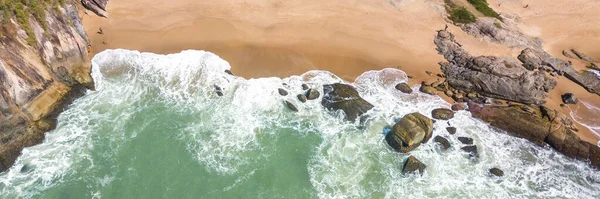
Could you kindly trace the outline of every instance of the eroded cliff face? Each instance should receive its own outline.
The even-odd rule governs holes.
[[[43,140],[45,132],[54,128],[55,118],[62,109],[76,97],[82,95],[85,90],[93,85],[90,75],[91,66],[88,56],[88,39],[80,19],[79,12],[81,8],[76,1],[66,1],[65,5],[59,5],[55,7],[46,6],[45,25],[40,24],[30,13],[28,17],[30,32],[35,33],[35,38],[30,37],[17,18],[3,13],[0,42],[0,172],[9,169],[24,147],[36,144]]]

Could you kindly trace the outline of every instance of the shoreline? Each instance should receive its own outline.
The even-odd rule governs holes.
[[[379,70],[385,68],[398,68],[414,78],[408,80],[410,85],[435,81],[441,72],[438,62],[445,61],[436,51],[433,39],[437,30],[444,28],[446,23],[442,15],[436,12],[435,2],[417,2],[403,3],[398,9],[384,2],[359,5],[345,5],[336,0],[316,7],[296,1],[292,1],[275,5],[261,2],[253,2],[242,5],[233,0],[228,0],[221,2],[190,2],[186,0],[177,0],[168,5],[156,5],[140,7],[134,5],[147,5],[145,0],[136,0],[129,2],[115,1],[108,5],[109,19],[102,18],[92,15],[83,15],[83,22],[91,42],[94,53],[107,49],[121,48],[162,54],[175,53],[188,49],[206,50],[214,53],[230,63],[233,73],[244,78],[253,78],[274,76],[279,77],[298,75],[310,70],[327,70],[352,83],[358,75],[370,70]],[[492,55],[510,57],[516,59],[515,49],[509,49],[499,44],[486,43],[465,33],[458,27],[449,24],[449,30],[453,32],[468,52],[474,55]],[[545,105],[569,116],[570,108],[560,106],[561,102],[560,95],[566,91],[575,93],[578,98],[588,102],[593,102],[600,97],[587,91],[564,77],[560,77],[557,87],[550,92]],[[576,122],[581,139],[594,144],[600,139],[584,126]],[[439,96],[452,105],[453,100],[440,93]],[[246,13],[234,12],[244,6],[248,7]],[[424,71],[431,71],[434,75],[428,76]],[[103,34],[96,33],[101,27]],[[343,14],[336,10],[344,10]],[[548,52],[560,58],[553,52]]]

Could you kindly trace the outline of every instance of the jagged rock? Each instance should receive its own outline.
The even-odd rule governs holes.
[[[308,90],[309,88],[310,87],[306,84],[302,84],[301,86],[303,90]]]
[[[287,96],[288,94],[288,93],[285,89],[281,88],[280,89],[279,87],[278,92],[281,96]]]
[[[306,94],[306,96],[308,100],[312,100],[317,99],[320,95],[319,91],[315,89],[309,89]]]
[[[573,59],[574,57],[569,53],[565,50],[563,50],[562,53],[565,57]]]
[[[451,145],[449,141],[445,138],[440,136],[437,136],[434,138],[434,142],[439,143],[442,149],[445,150],[451,147]]]
[[[99,16],[104,17],[108,17],[108,13],[106,11],[106,5],[108,0],[81,0],[82,5],[89,10],[93,11],[93,12]]]
[[[400,83],[396,85],[395,88],[400,91],[404,93],[405,93],[409,94],[413,92],[412,88],[407,84],[405,83]]]
[[[423,173],[426,168],[426,165],[421,162],[416,158],[413,156],[411,156],[407,158],[407,159],[404,163],[402,173],[404,174],[416,172],[418,171],[420,174],[424,174]]]
[[[588,92],[595,93],[600,95],[600,80],[597,75],[592,72],[586,71],[577,71],[573,68],[572,68],[570,63],[564,61],[557,58],[553,57],[547,53],[541,50],[535,50],[528,48],[523,50],[519,56],[519,59],[527,66],[534,66],[551,72],[555,72],[566,77],[572,81],[576,83],[585,88]]]
[[[456,133],[457,129],[454,127],[447,127],[446,130],[452,135]]]
[[[497,168],[493,168],[489,170],[490,174],[492,174],[496,176],[500,177],[504,175],[504,172],[501,170]]]
[[[346,119],[353,122],[357,118],[373,108],[373,105],[363,99],[353,87],[349,85],[338,83],[333,84],[323,85],[323,89],[324,95],[321,102],[323,106],[330,110],[335,110],[333,111],[341,110],[345,113]],[[308,99],[311,99],[311,91],[309,91]]]
[[[574,94],[570,93],[566,93],[561,96],[562,100],[565,104],[577,104],[578,100],[576,96]]]
[[[405,153],[410,151],[421,145],[421,143],[425,143],[432,137],[433,127],[433,121],[425,116],[417,112],[408,114],[393,126],[391,132],[387,134],[385,138],[387,143],[394,149],[397,151]]]
[[[230,76],[235,76],[232,72],[231,70],[225,70],[224,72],[227,74],[232,75]]]
[[[437,108],[432,111],[432,117],[435,119],[448,120],[453,118],[454,116],[454,112],[451,110],[443,108]]]
[[[571,49],[572,52],[578,57],[583,60],[589,62],[594,63],[597,61],[595,60],[590,57],[589,57],[586,55],[574,49]]]
[[[528,70],[519,64],[515,60],[490,56],[483,56],[473,57],[468,53],[454,40],[454,36],[446,30],[439,31],[434,41],[437,46],[438,51],[449,62],[441,63],[442,69],[446,76],[448,84],[454,88],[467,91],[475,92],[483,95],[489,97],[532,104],[541,104],[545,102],[546,92],[550,90],[556,86],[556,82],[547,76],[544,72],[538,71],[534,72]]]
[[[298,110],[296,106],[292,103],[288,101],[285,101],[286,106],[291,110],[295,112],[298,112]]]
[[[475,145],[468,145],[470,146],[465,146],[461,147],[461,151],[462,150],[468,153],[471,158],[475,158],[479,157],[478,154],[477,146]]]
[[[297,97],[299,101],[303,103],[307,101],[307,97],[306,96],[302,94],[298,94]]]
[[[469,145],[473,144],[473,139],[468,137],[458,137],[458,139],[461,143]]]
[[[437,93],[437,89],[434,88],[430,86],[421,86],[419,91],[430,95],[436,95]]]
[[[581,140],[578,136],[573,133],[577,129],[570,117],[544,106],[536,107],[530,107],[532,112],[526,112],[517,106],[499,107],[483,107],[469,102],[469,109],[474,117],[478,118],[490,123],[491,126],[504,130],[510,135],[526,139],[540,146],[547,143],[555,149],[569,157],[586,160],[591,160],[594,167],[600,168],[600,161],[593,162],[595,158],[600,158],[597,153],[593,154],[592,151],[599,151],[598,147]]]

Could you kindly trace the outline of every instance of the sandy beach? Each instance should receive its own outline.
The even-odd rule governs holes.
[[[108,7],[109,18],[101,18],[90,13],[83,16],[84,26],[90,37],[93,49],[96,53],[106,49],[124,48],[157,53],[175,53],[188,49],[206,50],[213,52],[229,62],[235,74],[247,78],[274,76],[283,77],[301,74],[309,70],[328,70],[349,81],[366,71],[387,68],[399,68],[414,77],[409,83],[414,84],[434,80],[436,76],[428,76],[425,71],[440,73],[438,62],[443,61],[443,57],[437,54],[433,40],[436,30],[443,29],[447,23],[443,18],[444,8],[439,0],[401,1],[388,1],[332,0],[328,1],[308,0],[273,1],[257,0],[248,1],[234,0],[208,1],[178,0],[159,2],[148,0],[112,0]],[[600,8],[599,1],[586,0],[591,4],[580,10],[575,0],[546,5],[540,0],[523,1],[519,0],[493,0],[489,3],[497,11],[520,15],[522,22],[519,26],[526,34],[544,39],[544,48],[558,58],[563,49],[575,48],[600,61],[599,37],[600,32],[593,11]],[[483,42],[466,34],[457,27],[450,25],[450,29],[467,51],[475,55],[513,56],[516,49],[508,49],[501,45]],[[557,88],[550,93],[548,105],[569,115],[570,108],[560,106],[560,95],[566,92],[573,92],[582,100],[600,107],[600,97],[589,93],[579,86],[561,77]],[[579,124],[581,138],[595,144],[600,138]],[[573,59],[577,69],[584,69],[584,63]],[[574,16],[586,17],[584,21],[572,22]],[[564,8],[564,13],[555,14]],[[531,5],[526,9],[522,7],[527,4]],[[101,28],[102,34],[95,33]]]

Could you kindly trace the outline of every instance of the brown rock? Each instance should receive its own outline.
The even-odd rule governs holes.
[[[286,106],[291,110],[295,112],[298,112],[298,110],[296,106],[292,103],[288,101],[285,101]]]
[[[393,126],[391,132],[387,134],[385,138],[387,143],[394,149],[397,151],[405,153],[410,151],[421,145],[421,143],[425,143],[432,137],[433,127],[433,121],[425,116],[417,112],[408,114]]]
[[[285,89],[281,88],[280,89],[279,87],[278,92],[281,96],[287,96],[288,94],[288,93]]]
[[[461,103],[456,103],[452,105],[451,108],[453,111],[457,111],[464,110],[467,108],[465,104]]]
[[[423,173],[426,168],[426,165],[421,162],[416,158],[414,156],[410,156],[404,163],[402,173],[404,174],[417,172],[417,170],[420,174],[424,174]]]
[[[468,137],[458,137],[458,139],[461,143],[469,145],[473,144],[473,139]]]
[[[404,93],[405,93],[409,94],[413,92],[412,88],[407,84],[405,83],[400,83],[396,85],[395,88],[400,91]]]
[[[436,136],[434,139],[434,142],[439,143],[439,144],[443,150],[445,150],[451,147],[451,145],[449,141],[445,138],[440,136]]]
[[[453,118],[454,116],[454,112],[451,110],[443,108],[437,108],[432,111],[432,117],[435,119],[448,120]]]
[[[492,174],[496,176],[500,177],[504,175],[504,172],[501,170],[497,168],[493,168],[489,170],[490,174]]]
[[[454,127],[447,127],[446,130],[452,135],[456,133],[457,129]]]
[[[430,86],[421,86],[420,88],[420,92],[421,92],[431,95],[437,95],[437,89],[434,88]]]
[[[303,103],[307,101],[307,97],[306,96],[302,94],[298,94],[297,97],[299,101]]]
[[[312,100],[316,99],[320,97],[320,94],[318,90],[314,89],[309,89],[306,94],[306,96],[308,100]]]

